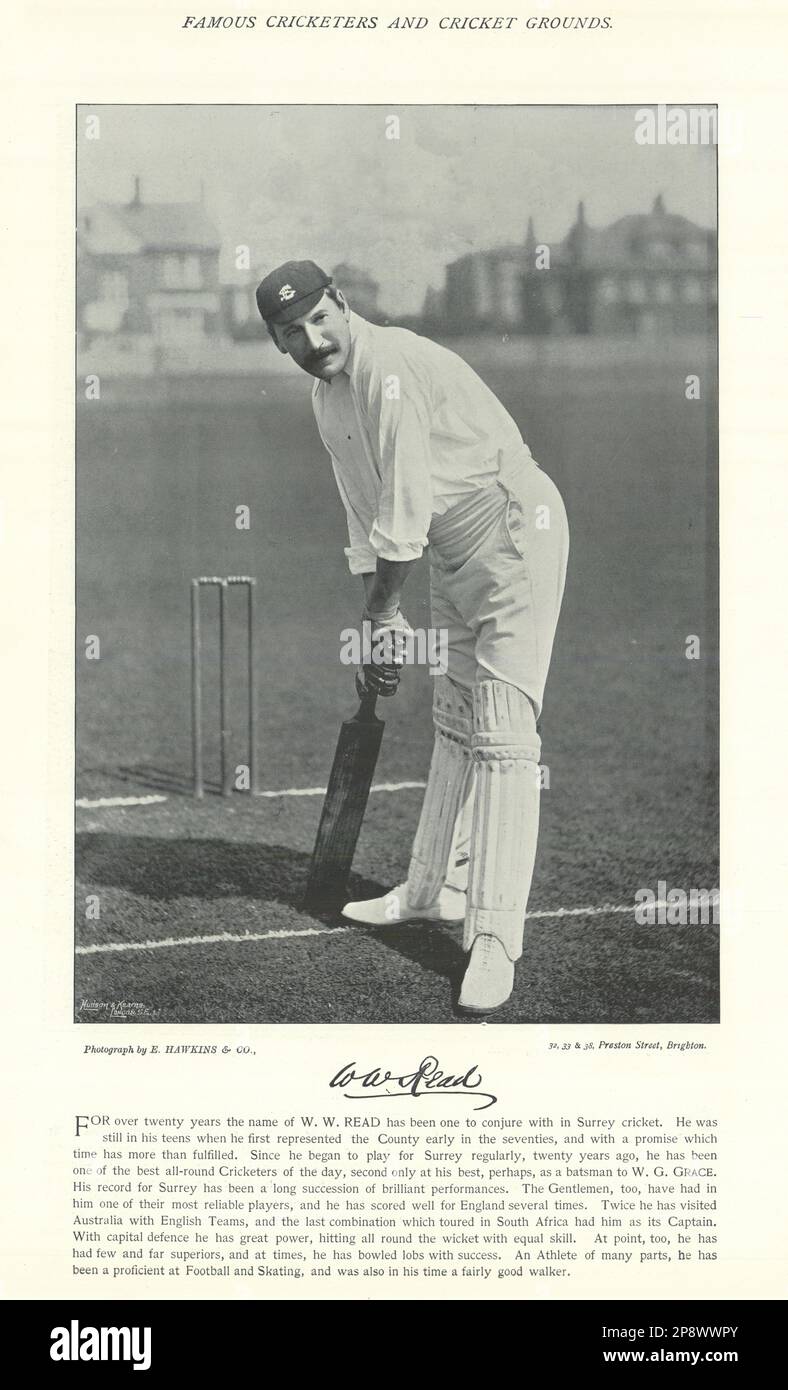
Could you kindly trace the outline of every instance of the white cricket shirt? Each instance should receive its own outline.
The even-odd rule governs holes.
[[[427,543],[431,517],[443,514],[465,495],[490,484],[499,472],[499,452],[530,454],[512,417],[469,365],[454,352],[406,329],[374,326],[354,312],[350,313],[351,350],[345,369],[330,381],[316,380],[311,398],[319,433],[331,457],[338,488],[346,510],[350,545],[345,549],[351,574],[374,572],[378,556],[395,561],[418,559]]]

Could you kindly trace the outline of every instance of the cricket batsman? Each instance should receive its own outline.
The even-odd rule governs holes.
[[[488,1013],[506,1002],[513,988],[515,964],[522,954],[524,920],[535,860],[539,817],[541,745],[537,727],[565,582],[568,553],[568,523],[560,492],[533,458],[510,414],[470,366],[450,350],[406,329],[375,326],[353,311],[330,277],[312,261],[287,261],[266,276],[256,290],[258,308],[277,346],[315,379],[312,400],[317,427],[329,455],[348,521],[348,567],[364,584],[363,620],[372,623],[372,637],[409,631],[399,603],[409,572],[428,549],[432,627],[447,633],[447,674],[435,676],[433,705],[434,745],[425,795],[405,881],[380,898],[345,904],[343,916],[372,926],[417,919],[464,924],[463,946],[469,955],[458,1004],[469,1012]],[[364,667],[364,682],[383,696],[396,693],[401,668],[394,662]]]

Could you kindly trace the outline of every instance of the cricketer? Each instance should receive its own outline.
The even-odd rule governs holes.
[[[375,633],[409,631],[399,603],[410,569],[428,551],[432,627],[448,633],[446,673],[434,676],[434,747],[406,881],[379,898],[345,904],[343,916],[368,925],[420,919],[464,925],[463,946],[469,954],[458,1003],[463,1010],[485,1014],[505,1004],[513,989],[515,964],[522,955],[524,922],[537,848],[541,780],[539,718],[564,587],[569,545],[566,513],[560,493],[532,456],[511,416],[471,367],[454,352],[406,329],[373,325],[354,312],[330,276],[311,261],[287,261],[265,276],[256,290],[258,308],[278,348],[315,379],[311,400],[318,429],[331,461],[347,517],[349,570],[364,580],[363,616]],[[383,695],[395,694],[401,673],[399,663],[365,666],[364,681]]]

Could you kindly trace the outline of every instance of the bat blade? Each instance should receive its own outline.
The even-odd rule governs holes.
[[[384,722],[375,715],[375,694],[362,695],[359,709],[353,717],[344,721],[341,727],[315,843],[304,902],[305,907],[336,907],[342,903],[366,807],[383,735]]]

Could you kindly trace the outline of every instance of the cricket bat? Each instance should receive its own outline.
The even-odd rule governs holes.
[[[304,904],[308,908],[335,908],[344,902],[347,882],[367,803],[385,725],[375,714],[376,692],[368,691],[357,681],[360,704],[354,716],[342,722],[314,847]]]

